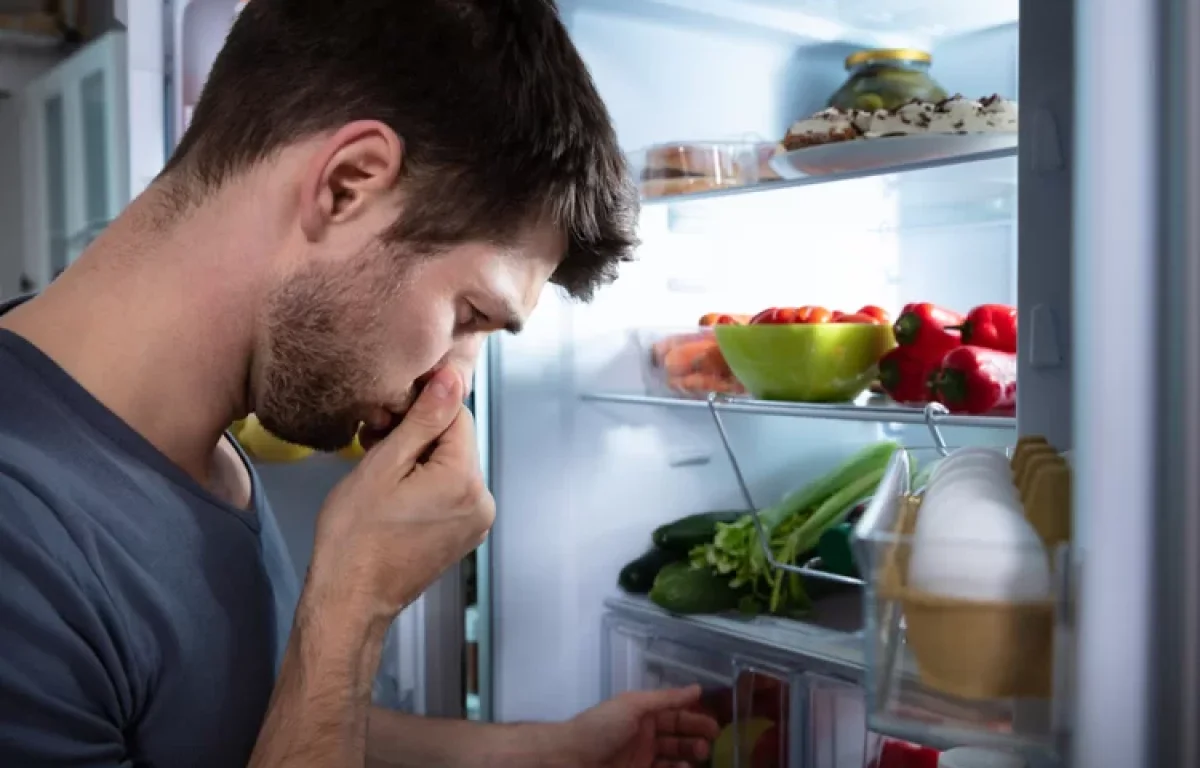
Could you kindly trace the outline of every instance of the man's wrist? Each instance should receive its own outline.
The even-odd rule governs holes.
[[[323,625],[331,626],[351,637],[382,638],[395,617],[395,612],[389,611],[381,601],[371,599],[368,591],[354,588],[345,574],[332,574],[326,569],[320,569],[314,564],[310,569],[305,583],[297,613],[303,613]]]
[[[576,750],[572,723],[568,721],[559,723],[529,723],[500,726],[499,743],[483,764],[488,768],[583,768],[584,762]]]
[[[449,719],[428,718],[375,708],[371,712],[367,743],[368,768],[425,768],[432,765],[457,768],[584,768],[591,763],[580,756],[570,723],[491,724]]]

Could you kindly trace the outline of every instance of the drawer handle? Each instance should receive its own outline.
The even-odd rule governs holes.
[[[688,673],[698,679],[732,687],[733,683],[731,676],[718,673],[686,662],[671,658],[649,651],[644,651],[643,657],[647,664],[657,664],[667,668]]]

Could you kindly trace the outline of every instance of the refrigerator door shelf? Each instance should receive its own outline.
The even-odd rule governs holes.
[[[1028,552],[1012,550],[1022,544],[955,542],[953,548],[934,553],[913,546],[917,507],[910,493],[910,467],[905,453],[897,453],[854,534],[855,553],[866,580],[865,607],[867,718],[873,732],[941,749],[962,746],[998,748],[1053,762],[1060,752],[1058,734],[1061,727],[1062,671],[1070,666],[1071,650],[1066,638],[1065,583],[1060,576],[1048,599],[1025,601],[936,594],[912,583],[913,565],[924,551],[924,562],[968,561],[997,567],[1016,558],[1046,556],[1040,541]],[[1065,547],[1060,547],[1055,573],[1064,575],[1068,561]],[[935,539],[920,546],[939,546]]]

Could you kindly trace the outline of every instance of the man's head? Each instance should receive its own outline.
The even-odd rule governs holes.
[[[610,282],[635,245],[636,196],[606,110],[551,0],[252,0],[236,22],[210,74],[188,130],[160,179],[172,216],[182,216],[253,173],[266,173],[288,206],[277,255],[273,254],[249,385],[251,405],[265,425],[283,438],[329,450],[349,443],[358,420],[379,433],[394,425],[430,372],[453,365],[467,381],[486,333],[520,328],[548,280],[585,301],[598,286]]]

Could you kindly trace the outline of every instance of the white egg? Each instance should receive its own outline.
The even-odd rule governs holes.
[[[936,512],[923,526],[924,502],[913,538],[908,577],[910,585],[925,592],[964,599],[1011,602],[1035,601],[1049,597],[1051,588],[1049,561],[1046,551],[1036,532],[1023,515],[1013,513],[1011,504],[993,498],[976,497],[956,508],[953,514]],[[946,506],[960,497],[946,497]]]
[[[958,463],[954,466],[938,474],[936,478],[931,481],[931,486],[936,486],[947,482],[954,478],[965,475],[982,475],[1011,483],[1012,479],[1012,472],[1007,464],[996,464],[981,457],[973,457]]]
[[[1015,510],[1020,514],[1019,493],[1007,472],[1000,473],[993,467],[963,465],[941,475],[924,493],[922,502],[923,515],[925,510],[934,508],[937,499],[953,491],[960,497],[965,493],[983,497],[1009,501],[1015,506]]]
[[[1011,471],[986,464],[967,464],[963,463],[940,475],[930,486],[930,490],[952,484],[963,479],[984,478],[1001,486],[1014,486]]]
[[[1002,452],[994,449],[978,447],[968,447],[955,450],[942,460],[931,475],[930,482],[934,483],[945,473],[960,465],[976,465],[980,464],[993,466],[998,470],[1011,471],[1010,464]]]
[[[1019,516],[1024,515],[1019,498],[1011,485],[1007,488],[986,478],[964,478],[952,484],[942,485],[932,490],[923,498],[917,524],[917,531],[935,526],[959,526],[958,519],[969,512],[976,503],[983,500],[997,503],[1011,514]]]

